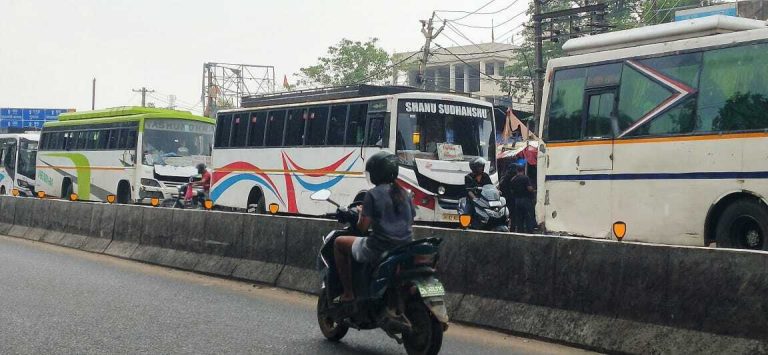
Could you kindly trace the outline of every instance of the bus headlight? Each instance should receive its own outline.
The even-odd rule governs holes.
[[[438,195],[444,195],[446,191],[445,187],[443,186],[439,186],[437,190]]]
[[[157,180],[145,178],[141,178],[140,181],[141,185],[153,187],[161,187],[160,183]]]

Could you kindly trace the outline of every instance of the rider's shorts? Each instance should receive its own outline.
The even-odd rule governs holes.
[[[353,243],[351,251],[354,259],[358,262],[363,264],[372,262],[371,256],[372,252],[366,245],[368,237],[357,237]]]

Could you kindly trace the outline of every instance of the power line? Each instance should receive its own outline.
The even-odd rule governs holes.
[[[475,25],[466,24],[453,20],[446,20],[453,24],[465,27],[479,29],[494,29],[502,26],[508,23],[521,15],[525,14],[527,9],[516,14],[510,18],[498,24],[492,25],[491,26]],[[510,6],[514,5],[518,0],[514,0]]]
[[[437,10],[434,12],[454,12],[465,13],[467,14],[459,18],[449,20],[452,21],[458,21],[475,14],[480,14],[479,11],[483,9],[492,3],[496,1],[495,0],[491,0],[479,8],[475,10],[470,12],[457,10]],[[488,14],[494,14],[492,13],[482,13],[483,15]]]
[[[451,31],[452,31],[461,37],[469,42],[481,51],[483,50],[479,45],[470,39],[454,26],[449,22],[448,21],[447,26]]]

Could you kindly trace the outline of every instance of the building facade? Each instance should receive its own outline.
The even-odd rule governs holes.
[[[533,107],[527,98],[517,102],[512,102],[509,93],[502,90],[501,82],[505,79],[503,75],[506,66],[514,55],[517,47],[509,44],[497,43],[485,43],[474,45],[439,48],[432,51],[423,75],[423,84],[427,90],[461,93],[484,99],[497,105],[512,105],[519,110],[532,112]],[[412,59],[395,69],[393,73],[393,83],[397,85],[405,85],[417,87],[422,85],[419,73],[419,62],[422,57],[421,53],[409,52],[393,54],[393,61],[398,62],[413,55]]]

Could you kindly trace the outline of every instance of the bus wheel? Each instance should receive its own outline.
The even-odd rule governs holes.
[[[0,186],[0,195],[6,195],[6,191],[5,186]]]
[[[117,203],[120,204],[126,204],[130,203],[131,196],[130,192],[130,188],[127,182],[123,181],[121,181],[118,186],[117,193]]]
[[[246,208],[247,213],[260,214],[266,214],[266,205],[264,196],[260,189],[255,188],[251,190],[249,195],[247,209]]]
[[[71,181],[67,179],[65,179],[63,183],[62,192],[61,198],[65,199],[69,199],[73,192]]]
[[[768,236],[768,208],[759,201],[755,199],[743,199],[735,202],[728,206],[723,212],[718,221],[715,235],[718,247],[737,248],[759,250],[768,250],[768,244],[765,237]]]

